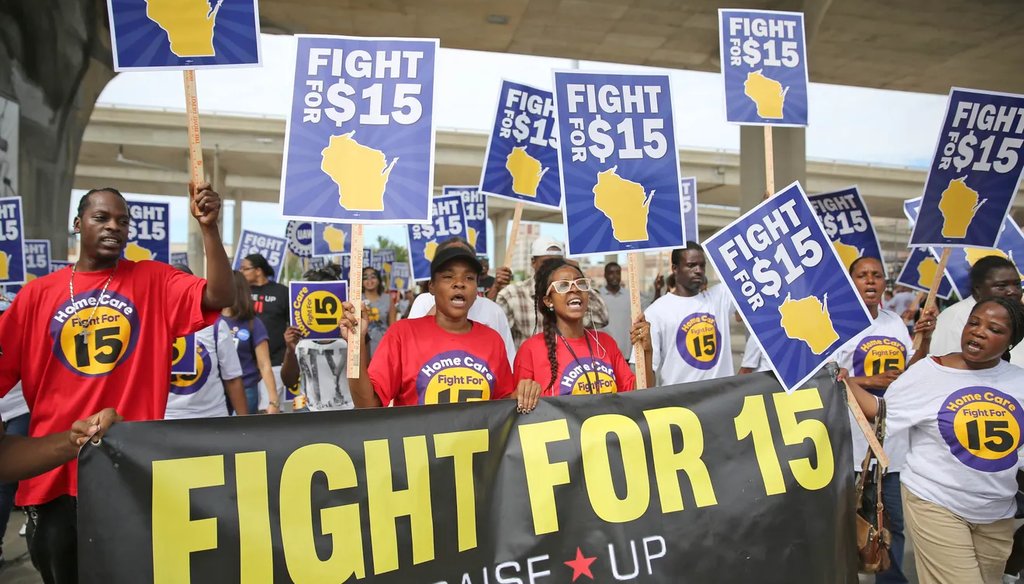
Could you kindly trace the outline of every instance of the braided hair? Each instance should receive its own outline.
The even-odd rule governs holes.
[[[546,306],[543,300],[547,293],[552,275],[559,269],[566,266],[571,267],[579,271],[578,267],[562,258],[558,257],[544,261],[538,268],[535,275],[535,309],[541,316],[543,328],[543,333],[551,371],[551,377],[545,389],[550,390],[553,386],[558,374],[557,349],[556,341],[557,327],[557,317],[553,309]]]
[[[1010,361],[1010,351],[1024,339],[1024,306],[1019,301],[1011,300],[1009,297],[988,297],[978,302],[971,311],[972,316],[983,304],[991,303],[995,303],[1004,308],[1007,312],[1009,320],[1010,330],[1010,340],[1007,349],[1002,356],[1002,360],[1006,361]]]

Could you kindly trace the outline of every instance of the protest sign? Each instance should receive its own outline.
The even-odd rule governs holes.
[[[290,301],[290,324],[302,332],[303,338],[321,340],[342,338],[339,325],[342,314],[342,303],[348,299],[348,283],[343,281],[324,281],[316,282],[294,281],[289,283]]]
[[[720,60],[725,87],[726,121],[742,124],[792,126],[806,126],[808,122],[808,79],[803,14],[798,12],[719,9]]]
[[[938,257],[928,248],[912,248],[896,280],[896,284],[905,286],[923,292],[929,292],[936,275],[939,265]],[[936,292],[937,296],[944,299],[949,299],[952,290],[952,286],[947,269]]]
[[[380,264],[380,269],[382,277],[382,282],[386,288],[390,288],[390,280],[393,268],[396,258],[396,254],[394,249],[381,249],[374,251],[374,259],[379,258]]]
[[[952,248],[946,272],[954,284],[959,298],[968,298],[973,292],[969,276],[972,266],[981,258],[992,255],[1001,257],[1012,261],[1019,271],[1024,267],[1020,262],[1024,259],[1024,234],[1009,215],[1004,220],[996,244],[996,248],[964,247]]]
[[[371,267],[375,269],[379,272],[381,272],[383,267],[383,258],[378,255],[377,250],[370,250],[371,252],[368,267]]]
[[[487,255],[487,198],[476,186],[443,186],[442,195],[460,195],[463,200],[467,229],[466,238],[478,254]]]
[[[558,131],[561,138],[558,148],[564,204],[563,213],[568,235],[568,255],[654,250],[680,247],[685,244],[677,150],[675,140],[669,77],[665,75],[638,75],[585,73],[577,71],[555,71],[554,76]]]
[[[839,191],[808,196],[809,200],[846,269],[859,257],[870,257],[882,260],[881,247],[866,205],[856,185]]]
[[[554,100],[551,92],[503,79],[499,94],[494,122],[488,142],[479,189],[488,196],[495,196],[554,209],[560,208],[562,200],[558,159]]]
[[[342,269],[342,275],[349,273],[352,263],[352,258],[351,254],[346,254],[339,257],[340,265]],[[369,248],[363,248],[362,256],[363,260],[361,265],[368,268],[372,259],[372,250]],[[360,277],[359,281],[361,281]]]
[[[51,242],[48,240],[24,240],[26,278],[26,282],[51,273]]]
[[[107,0],[112,53],[115,71],[174,69],[194,69],[224,67],[255,66],[260,64],[260,34],[257,0],[232,0],[228,2],[203,0]]]
[[[175,265],[183,265],[188,266],[188,256],[187,252],[170,252],[170,264]]]
[[[336,256],[349,253],[351,248],[351,225],[313,222],[312,255],[318,257]]]
[[[390,289],[401,291],[412,289],[413,282],[409,265],[407,262],[397,262],[393,264],[390,285]]]
[[[946,114],[929,171],[920,208],[920,219],[915,222],[909,246],[971,247],[994,247],[1001,227],[1020,184],[1024,163],[1020,156],[1024,138],[1024,96],[1018,95],[954,88],[949,93]]]
[[[681,179],[680,185],[682,198],[681,201],[683,215],[684,231],[687,240],[699,243],[698,211],[697,190],[697,179],[694,177],[685,177]]]
[[[172,346],[171,374],[194,375],[197,373],[197,358],[189,358],[197,355],[195,333],[176,338]]]
[[[249,254],[259,254],[263,256],[274,271],[275,276],[270,279],[280,278],[281,270],[283,264],[287,243],[286,239],[243,229],[235,250],[233,266],[233,270],[240,270],[242,260]]]
[[[787,389],[798,387],[824,364],[845,343],[868,327],[872,321],[848,273],[820,224],[799,183],[794,182],[715,234],[704,243],[706,255],[732,296],[747,325]]]
[[[169,225],[170,215],[169,204],[129,200],[128,205],[131,218],[127,243],[122,256],[131,261],[140,261],[149,260],[170,263],[170,229]]]
[[[767,372],[635,392],[543,399],[528,417],[516,413],[514,400],[415,407],[321,412],[310,416],[243,417],[114,424],[100,445],[83,449],[79,469],[80,576],[83,584],[290,582],[478,584],[511,582],[549,584],[630,581],[658,584],[729,582],[813,583],[857,581],[853,498],[855,487],[846,403],[831,367],[803,388],[787,394]]]
[[[432,200],[432,208],[431,213],[433,220],[432,225],[412,225],[408,226],[410,261],[413,279],[418,280],[425,280],[430,278],[430,265],[439,244],[454,236],[466,237],[466,222],[463,201],[460,195],[438,196]]]
[[[27,280],[27,275],[24,245],[24,234],[22,201],[20,197],[0,197],[0,284],[21,284]]]
[[[298,35],[293,100],[287,125],[280,198],[283,216],[290,218],[352,223],[429,223],[429,200],[433,187],[434,150],[433,105],[435,57],[438,46],[437,39],[401,39]]]
[[[312,246],[313,230],[311,222],[305,222],[292,220],[288,222],[286,229],[287,249],[294,255],[300,258],[310,258],[312,255]]]
[[[73,262],[68,261],[64,260],[55,260],[51,259],[50,264],[51,273],[55,272],[66,267],[69,267],[73,265]]]

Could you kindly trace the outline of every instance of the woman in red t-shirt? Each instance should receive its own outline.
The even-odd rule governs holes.
[[[578,267],[559,257],[542,263],[535,276],[536,287],[535,296],[537,308],[543,319],[543,332],[526,340],[517,353],[513,369],[515,381],[534,380],[543,387],[542,396],[611,393],[633,390],[636,385],[635,376],[613,338],[607,333],[584,329],[583,320],[587,313],[590,284]],[[654,379],[651,363],[652,348],[649,325],[642,316],[632,326],[631,337],[632,344],[642,343],[645,349],[644,365],[649,381]]]

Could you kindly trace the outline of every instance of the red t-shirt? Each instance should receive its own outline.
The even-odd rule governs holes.
[[[69,267],[27,283],[0,319],[0,396],[5,395],[20,379],[31,414],[29,434],[36,437],[69,430],[73,422],[111,406],[128,421],[163,419],[167,401],[173,340],[215,323],[220,312],[200,310],[206,281],[157,262],[120,260],[106,293],[100,298],[100,292],[112,270],[74,274],[75,302],[72,306],[69,289],[72,271]],[[38,505],[65,494],[77,496],[77,462],[72,461],[45,474],[21,482],[16,499],[17,505]],[[82,321],[92,320],[87,339],[80,336]]]
[[[469,332],[462,334],[453,334],[437,326],[434,315],[419,318],[399,320],[389,327],[376,350],[369,366],[369,377],[374,390],[385,406],[394,400],[394,405],[415,405],[479,401],[505,398],[513,392],[512,377],[505,346],[499,334],[485,325],[475,322]]]
[[[523,342],[516,356],[514,367],[514,378],[516,385],[522,379],[530,379],[542,384],[544,396],[553,396],[575,394],[612,393],[631,391],[635,388],[635,377],[613,338],[607,333],[587,331],[588,348],[587,337],[562,339],[556,335],[556,357],[558,365],[558,375],[550,389],[551,371],[547,348],[543,333],[537,334]],[[572,352],[566,346],[567,342]]]

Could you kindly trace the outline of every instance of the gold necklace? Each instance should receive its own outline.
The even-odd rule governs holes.
[[[90,327],[101,300],[113,278],[117,268],[117,261],[115,265],[103,286],[96,303],[93,307],[88,319],[82,323],[82,330],[79,334],[83,340],[87,340],[92,331],[89,330]],[[77,270],[77,261],[72,268],[72,273],[69,282],[69,289],[72,307],[76,304],[73,280]]]

